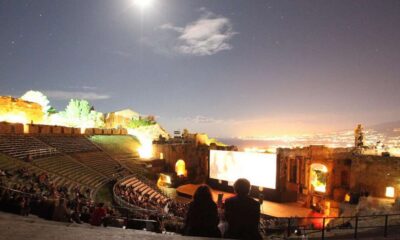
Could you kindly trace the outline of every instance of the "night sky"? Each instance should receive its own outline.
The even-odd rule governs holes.
[[[144,114],[156,115],[160,123],[170,131],[186,128],[219,137],[288,135],[354,128],[357,123],[372,124],[400,120],[400,1],[333,1],[189,0],[154,0],[149,8],[141,9],[131,0],[64,0],[8,1],[0,0],[0,95],[19,96],[31,89],[43,91],[58,110],[63,110],[70,98],[86,98],[100,111],[105,112],[129,108]]]

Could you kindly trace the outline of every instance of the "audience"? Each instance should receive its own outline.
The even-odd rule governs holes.
[[[115,194],[122,198],[125,201],[131,204],[140,208],[157,212],[160,214],[168,214],[175,217],[184,218],[187,208],[186,204],[180,203],[173,201],[165,196],[157,198],[153,197],[152,198],[147,194],[143,194],[131,187],[121,186],[116,186],[115,190]],[[141,217],[147,217],[146,215]]]
[[[230,198],[225,201],[225,216],[228,223],[228,229],[225,236],[228,238],[239,239],[262,239],[259,231],[260,213],[260,204],[249,196],[250,186],[250,182],[246,179],[238,179],[234,184],[234,188],[236,196]]]
[[[135,216],[144,219],[154,220],[158,223],[154,226],[159,233],[164,229],[170,229],[176,231],[183,226],[183,234],[190,236],[215,237],[224,237],[238,239],[262,239],[259,232],[260,212],[260,206],[258,202],[249,197],[250,183],[245,179],[238,179],[234,185],[236,196],[225,201],[225,211],[221,208],[219,212],[217,206],[213,200],[209,187],[205,185],[200,186],[196,191],[190,204],[179,203],[161,195],[154,196],[136,191],[133,187],[115,186],[115,194],[132,205],[145,209],[135,213]],[[46,173],[36,175],[24,167],[16,170],[0,171],[0,210],[26,216],[32,213],[44,219],[64,222],[89,223],[94,226],[118,225],[118,220],[115,212],[104,207],[104,203],[100,203],[95,207],[94,202],[89,199],[90,190],[83,191],[77,186],[66,187],[62,185],[56,186]],[[127,224],[121,223],[121,226]]]
[[[65,222],[69,222],[70,220],[69,214],[67,209],[66,204],[64,199],[60,199],[58,203],[55,207],[53,213],[52,220],[56,221]]]
[[[105,218],[107,214],[107,210],[104,207],[104,203],[99,203],[95,210],[94,211],[92,215],[90,220],[90,224],[94,226],[101,226],[99,225],[103,224]]]
[[[189,207],[185,222],[184,233],[186,235],[192,236],[213,237],[220,237],[221,235],[218,228],[219,219],[218,214],[217,206],[213,200],[209,187],[205,185],[201,185],[203,186],[198,187],[194,195],[193,200],[190,204]]]

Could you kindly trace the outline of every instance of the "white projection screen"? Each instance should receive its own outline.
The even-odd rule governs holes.
[[[227,181],[231,184],[239,178],[245,178],[249,180],[252,185],[272,189],[276,189],[276,182],[277,160],[276,154],[265,153],[247,152],[228,151],[212,150],[210,152],[210,162],[209,166],[210,170],[210,178],[214,179]]]

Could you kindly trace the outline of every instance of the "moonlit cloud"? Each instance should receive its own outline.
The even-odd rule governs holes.
[[[175,42],[174,50],[178,53],[185,55],[204,56],[212,55],[224,50],[229,50],[234,47],[229,42],[236,33],[233,29],[230,19],[222,16],[218,16],[211,12],[202,9],[203,15],[197,20],[188,24],[184,27],[175,26],[170,23],[164,24],[158,28],[165,31],[171,31],[177,34]]]
[[[71,91],[64,91],[51,90],[47,91],[43,91],[45,95],[51,98],[58,100],[78,99],[93,100],[100,100],[109,99],[110,97],[109,95],[92,92]]]
[[[194,117],[186,117],[181,119],[185,120],[183,121],[190,122],[198,124],[214,124],[223,122],[223,120],[221,119],[216,119],[211,117],[201,116],[203,115],[198,115]]]

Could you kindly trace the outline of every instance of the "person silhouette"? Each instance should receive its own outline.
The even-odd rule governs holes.
[[[217,206],[212,198],[211,192],[208,186],[204,185],[198,187],[193,197],[193,201],[189,205],[188,212],[186,216],[184,230],[184,235],[192,236],[211,237],[220,237],[220,233],[218,227],[219,219],[218,215]]]
[[[236,196],[226,199],[225,204],[225,217],[228,223],[228,229],[224,237],[236,239],[251,239],[253,240],[262,239],[261,235],[259,231],[260,211],[260,203],[249,197],[250,187],[250,183],[247,179],[241,178],[236,180],[234,184],[234,188]]]

